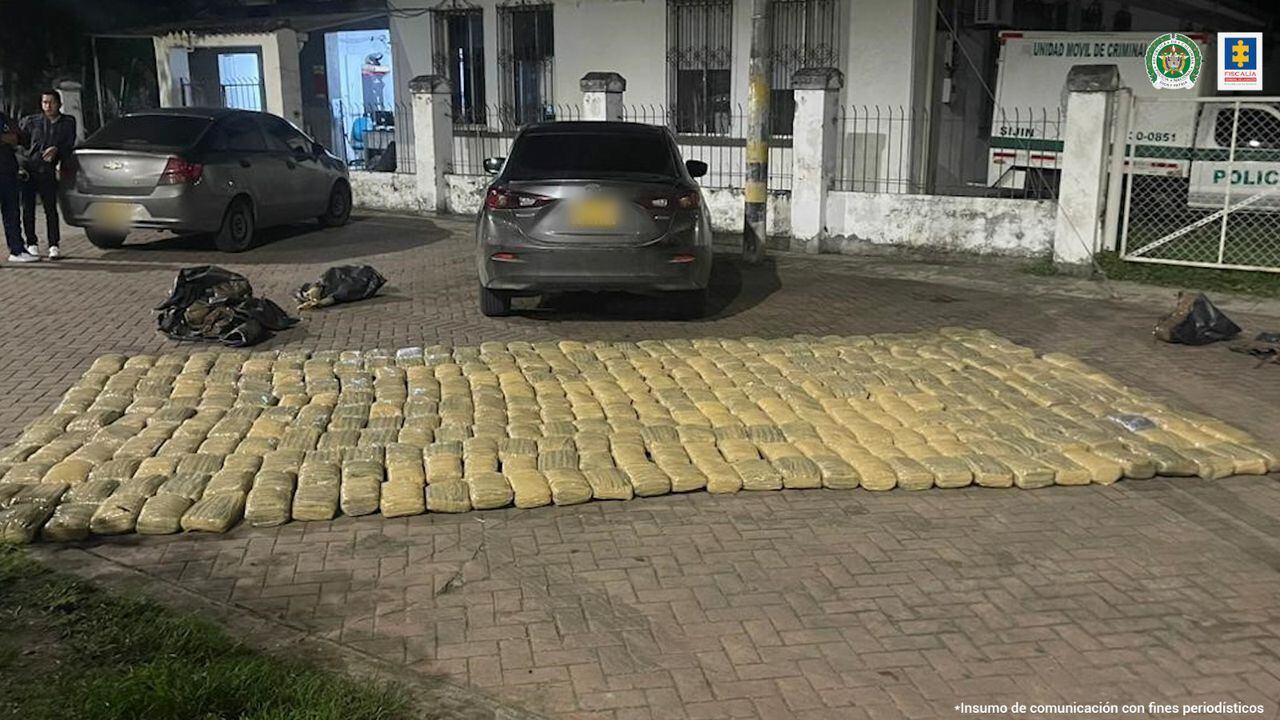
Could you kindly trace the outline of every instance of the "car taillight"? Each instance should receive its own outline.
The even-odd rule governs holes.
[[[676,207],[683,209],[699,208],[699,195],[695,192],[685,194],[671,198],[667,197],[652,198],[649,202],[650,207],[657,209]]]
[[[158,181],[157,185],[170,185],[189,184],[198,181],[202,175],[203,168],[202,164],[190,162],[176,157],[170,157]]]
[[[486,195],[486,207],[490,209],[524,209],[542,207],[551,202],[553,198],[530,193],[525,193],[497,188],[491,188]]]

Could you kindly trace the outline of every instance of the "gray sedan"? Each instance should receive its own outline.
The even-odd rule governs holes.
[[[705,202],[694,178],[704,175],[708,166],[696,160],[683,164],[674,138],[666,128],[638,123],[608,122],[560,122],[529,125],[514,138],[509,158],[488,158],[485,169],[498,176],[487,190],[484,206],[477,219],[480,308],[488,316],[509,314],[512,296],[561,291],[616,290],[665,295],[676,300],[684,315],[697,316],[704,312],[712,258],[712,232]]]
[[[257,228],[315,219],[326,225],[341,225],[348,221],[351,209],[351,190],[345,164],[282,118],[265,113],[228,109],[179,108],[133,113],[110,122],[74,151],[59,191],[63,214],[69,224],[86,228],[88,239],[99,248],[121,247],[130,229],[161,229],[184,233],[212,233],[218,250],[235,253],[250,248]]]

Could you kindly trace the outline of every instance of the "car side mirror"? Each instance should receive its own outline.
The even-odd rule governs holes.
[[[691,177],[698,178],[706,175],[708,171],[708,166],[705,162],[697,160],[688,160],[686,163],[686,167]]]
[[[325,147],[321,143],[317,142],[312,142],[312,153],[313,157],[318,158],[325,156],[326,151]]]
[[[490,157],[492,158],[486,158],[483,163],[486,172],[495,175],[501,172],[501,170],[505,162],[505,157]]]

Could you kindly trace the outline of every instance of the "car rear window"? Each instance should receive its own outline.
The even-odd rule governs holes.
[[[510,179],[517,180],[634,175],[656,175],[675,178],[679,177],[672,151],[665,138],[658,134],[574,133],[540,133],[523,136],[514,146],[504,174]]]
[[[86,145],[92,147],[185,148],[192,146],[212,122],[208,118],[168,115],[139,115],[120,118],[109,123],[87,140]]]

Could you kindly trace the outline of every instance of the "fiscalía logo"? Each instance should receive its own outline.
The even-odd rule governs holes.
[[[1263,61],[1262,56],[1262,33],[1258,32],[1243,33],[1233,32],[1224,32],[1218,34],[1218,78],[1217,87],[1219,91],[1259,91],[1263,89],[1262,82]]]
[[[1149,79],[1157,89],[1188,89],[1194,87],[1203,65],[1203,59],[1199,46],[1186,35],[1178,33],[1170,33],[1158,37],[1149,44],[1145,57],[1145,65]]]

